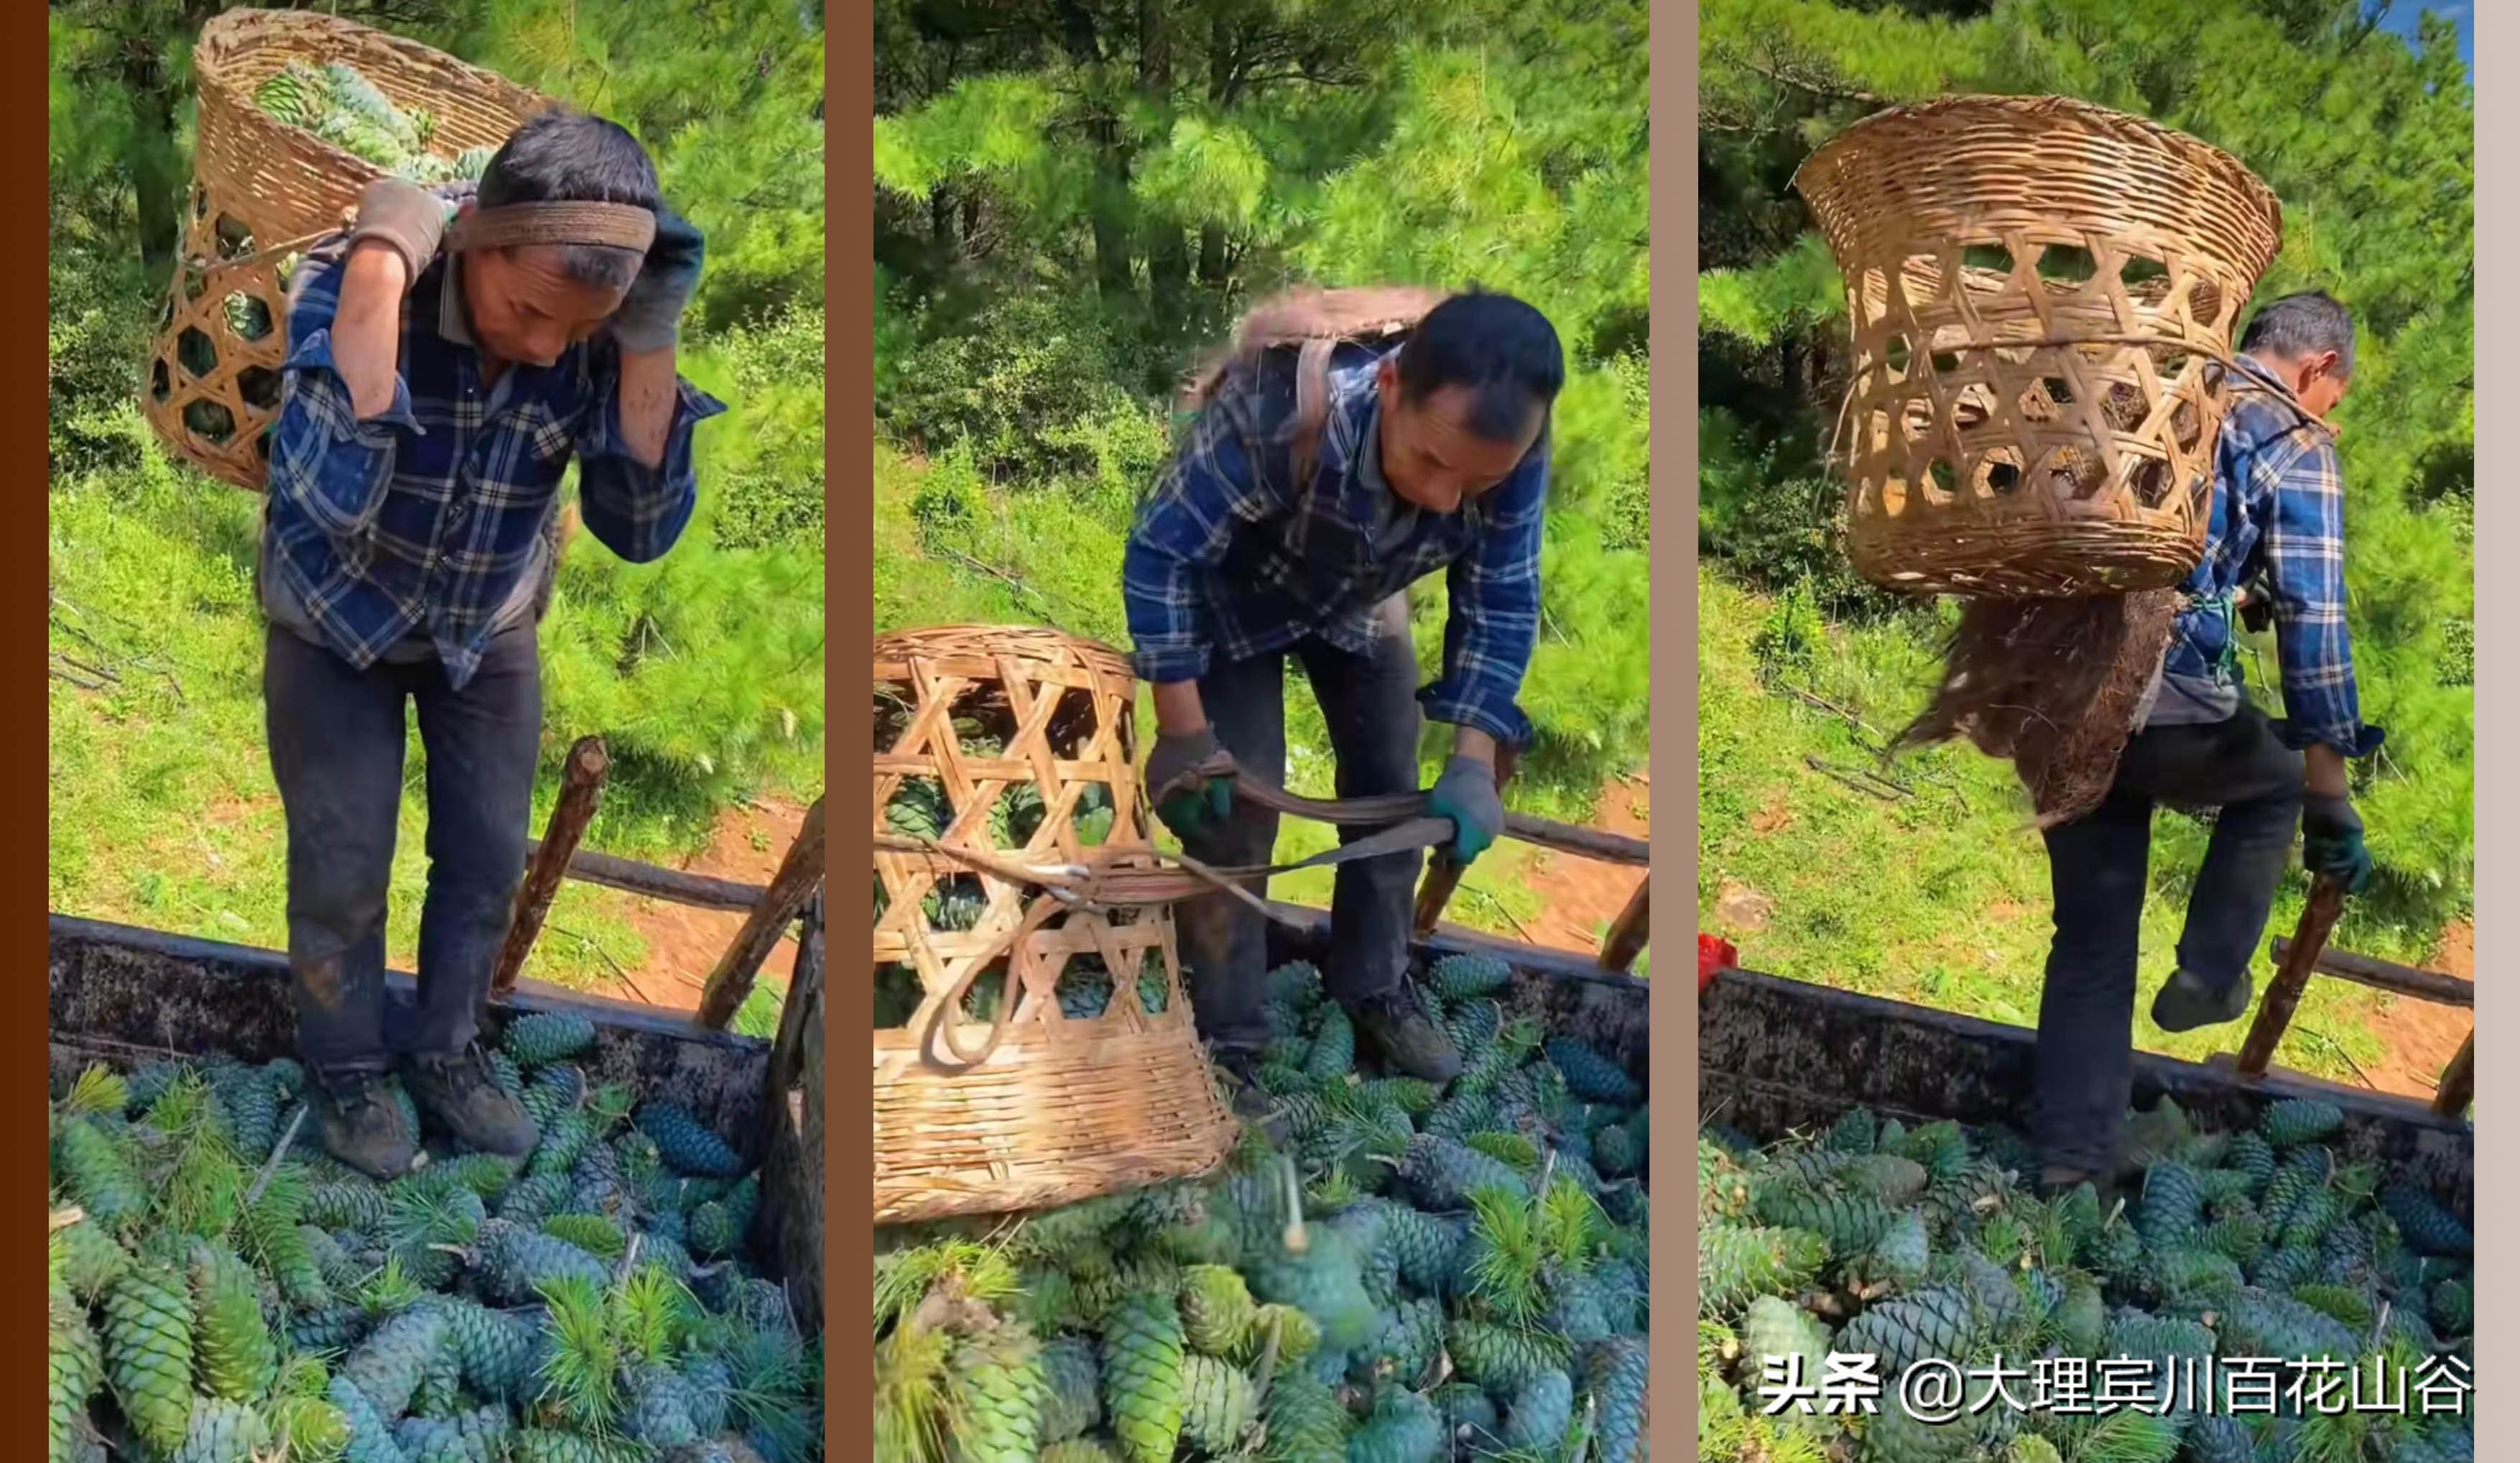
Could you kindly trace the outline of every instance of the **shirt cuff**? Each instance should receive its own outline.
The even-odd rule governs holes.
[[[677,375],[675,410],[667,432],[664,451],[656,471],[669,478],[688,469],[693,433],[698,423],[725,413],[725,404]],[[594,430],[580,445],[581,456],[618,459],[624,465],[646,471],[646,467],[627,449],[621,422],[620,392],[617,387],[606,392]]]
[[[1427,718],[1458,727],[1469,727],[1485,733],[1503,745],[1519,751],[1528,747],[1534,737],[1534,727],[1519,706],[1510,701],[1497,702],[1477,698],[1449,680],[1439,681],[1420,690],[1417,696]]]
[[[2300,751],[2322,745],[2334,748],[2349,759],[2361,759],[2378,751],[2385,742],[2385,729],[2377,725],[2363,724],[2357,726],[2301,723],[2288,718],[2277,718],[2271,723],[2278,739],[2290,750]]]
[[[1197,680],[1206,674],[1210,662],[1210,651],[1205,645],[1195,643],[1159,647],[1138,646],[1132,654],[1133,669],[1140,680],[1149,685],[1171,684]]]
[[[382,449],[392,445],[392,431],[398,428],[425,434],[414,414],[406,380],[398,370],[394,375],[392,395],[384,413],[363,420],[355,416],[349,388],[339,372],[332,349],[330,328],[318,328],[302,338],[284,363],[284,372],[316,375],[333,389],[333,398],[319,416],[335,436],[345,438],[364,448]]]

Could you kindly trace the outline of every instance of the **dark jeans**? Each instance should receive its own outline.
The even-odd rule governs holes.
[[[523,867],[541,722],[536,634],[530,621],[494,638],[474,678],[460,692],[450,687],[442,663],[379,663],[364,671],[282,627],[267,630],[264,685],[268,743],[287,824],[289,941],[302,1058],[318,1071],[382,1071],[392,1054],[450,1055],[473,1039]],[[403,784],[407,701],[416,703],[427,766],[428,876],[420,932],[417,1010],[408,1029],[385,1031],[385,916]]]
[[[2304,756],[2279,743],[2262,711],[2247,707],[2221,724],[2147,728],[2130,739],[2107,800],[2089,816],[2047,831],[2055,915],[2038,1029],[2038,1137],[2048,1165],[2103,1172],[2118,1164],[2131,1093],[2140,918],[2147,887],[2150,823],[2156,804],[2218,809],[2206,854],[2193,886],[2177,953],[2180,969],[2225,990],[2245,978],[2265,931],[2273,896],[2286,866],[2303,798]]]
[[[1335,760],[1335,796],[1344,799],[1418,791],[1420,712],[1416,700],[1418,666],[1409,635],[1406,601],[1397,596],[1377,610],[1375,644],[1361,656],[1311,639],[1292,649],[1322,708]],[[1406,973],[1412,906],[1421,856],[1414,850],[1344,863],[1335,871],[1330,944],[1323,974],[1330,995],[1352,1004],[1397,988]],[[1179,917],[1192,999],[1202,1036],[1215,1046],[1255,1048],[1269,1039],[1261,1012],[1268,924],[1258,912],[1220,892],[1183,904]],[[1198,685],[1203,707],[1221,742],[1242,768],[1277,785],[1284,783],[1284,653],[1215,664]],[[1272,862],[1279,821],[1275,813],[1238,800],[1219,830],[1184,845],[1191,856],[1213,865],[1247,866]],[[1341,829],[1342,844],[1378,830],[1366,827]],[[1250,881],[1253,893],[1265,894],[1265,881]]]

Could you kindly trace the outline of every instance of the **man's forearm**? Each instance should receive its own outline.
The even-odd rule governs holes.
[[[2310,796],[2341,799],[2348,797],[2347,762],[2343,754],[2335,748],[2324,744],[2315,744],[2305,751],[2306,791]]]
[[[346,261],[333,322],[334,363],[349,390],[354,418],[364,422],[384,413],[392,406],[398,368],[400,322],[404,292],[408,286],[407,267],[400,253],[390,245],[370,241],[353,251]]]
[[[1457,728],[1454,743],[1454,754],[1473,759],[1491,767],[1495,765],[1498,748],[1495,738],[1487,732],[1478,728],[1464,725]]]
[[[1150,692],[1159,734],[1175,736],[1194,734],[1207,724],[1196,681],[1180,681],[1153,685]]]
[[[641,465],[653,470],[662,465],[677,399],[676,349],[671,344],[659,350],[621,353],[619,376],[619,414],[623,448]]]

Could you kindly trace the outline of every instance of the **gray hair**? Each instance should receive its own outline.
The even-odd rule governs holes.
[[[2355,331],[2352,315],[2343,304],[2321,290],[2293,294],[2271,301],[2256,312],[2241,338],[2240,350],[2254,355],[2297,361],[2333,351],[2339,378],[2351,378],[2354,366]]]
[[[618,246],[573,244],[561,247],[560,264],[566,276],[575,282],[599,288],[625,289],[636,279],[644,264],[644,254]]]

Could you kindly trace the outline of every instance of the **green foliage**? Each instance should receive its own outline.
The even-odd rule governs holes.
[[[1118,564],[1137,502],[1165,464],[1171,388],[1252,297],[1289,282],[1474,284],[1519,293],[1551,314],[1569,355],[1554,430],[1551,520],[1543,569],[1545,628],[1522,697],[1541,733],[1516,781],[1522,805],[1582,814],[1608,777],[1633,771],[1645,756],[1646,641],[1632,611],[1646,595],[1647,493],[1644,7],[1474,5],[1426,10],[1379,0],[1336,9],[1201,1],[1163,15],[1160,46],[1142,27],[1157,14],[1098,16],[1085,27],[1031,21],[967,36],[905,2],[878,7],[876,411],[894,446],[878,448],[876,596],[879,627],[988,618],[1035,621],[1125,645]],[[1289,695],[1290,780],[1302,786],[1327,772],[1327,739],[1307,691]],[[1438,663],[1445,611],[1440,577],[1412,592],[1421,665]]]
[[[2285,246],[2256,297],[2326,288],[2356,311],[2361,330],[2354,389],[2338,415],[2347,490],[2349,615],[2365,717],[2389,729],[2387,753],[2357,769],[2356,793],[2382,875],[2349,915],[2357,947],[2390,947],[2419,959],[2441,927],[2472,904],[2473,94],[2447,27],[2429,23],[2413,48],[2345,21],[2338,6],[2022,0],[1987,7],[1862,7],[1825,0],[1711,0],[1700,9],[1700,548],[1726,576],[1763,591],[1804,596],[1825,616],[1890,623],[1919,643],[1936,638],[1940,616],[1853,581],[1835,538],[1842,490],[1823,461],[1847,370],[1842,286],[1789,177],[1813,147],[1880,105],[1950,92],[2060,93],[2150,116],[2235,153],[2284,200]],[[2201,855],[2201,831],[2182,824],[2157,841],[2155,892],[2177,901]],[[1919,673],[1897,695],[1859,709],[1892,728],[1913,710],[1928,682]],[[2273,644],[2262,635],[2243,658],[2253,682],[2272,699]],[[1700,806],[1711,841],[1727,826]],[[1900,897],[1935,899],[1902,883]]]

